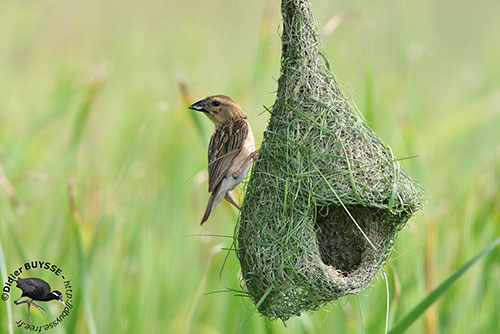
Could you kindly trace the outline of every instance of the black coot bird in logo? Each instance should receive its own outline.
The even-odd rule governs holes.
[[[46,310],[41,306],[36,304],[34,301],[44,301],[57,300],[61,302],[65,306],[64,302],[62,298],[62,293],[57,290],[51,291],[50,285],[45,281],[39,278],[19,278],[16,282],[16,286],[22,290],[22,295],[17,299],[13,302],[17,305],[27,303],[28,305],[29,322],[31,323],[31,319],[30,306],[32,305],[43,313]],[[20,301],[19,300],[24,297],[29,297],[27,299]]]

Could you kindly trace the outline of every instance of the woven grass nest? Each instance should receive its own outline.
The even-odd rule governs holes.
[[[271,116],[258,157],[255,161],[247,189],[236,234],[237,240],[237,255],[240,262],[243,279],[242,284],[256,305],[259,312],[267,317],[287,319],[304,311],[318,309],[328,302],[359,291],[371,281],[392,250],[395,235],[421,206],[422,189],[407,175],[393,155],[391,150],[373,131],[342,94],[326,60],[308,0],[282,0],[283,27],[281,69],[276,100],[271,111]]]

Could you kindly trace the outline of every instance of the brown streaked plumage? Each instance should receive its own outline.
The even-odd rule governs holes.
[[[189,108],[197,111],[204,112],[207,116],[215,125],[215,130],[210,140],[208,152],[209,192],[211,195],[203,217],[201,221],[201,225],[207,220],[210,214],[217,204],[224,198],[229,202],[239,209],[239,205],[234,200],[231,195],[231,191],[245,178],[248,173],[251,161],[256,155],[253,135],[246,116],[236,102],[230,97],[223,95],[214,95],[201,100],[191,105]]]

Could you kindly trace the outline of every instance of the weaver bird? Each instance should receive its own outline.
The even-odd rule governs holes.
[[[201,100],[188,107],[191,109],[202,112],[215,124],[215,130],[210,140],[208,152],[209,192],[211,194],[204,214],[201,222],[201,226],[207,220],[211,212],[221,201],[224,198],[238,209],[241,209],[232,196],[231,192],[246,176],[249,170],[251,161],[255,158],[256,154],[254,140],[252,132],[246,116],[238,104],[230,97],[223,95],[214,95]]]

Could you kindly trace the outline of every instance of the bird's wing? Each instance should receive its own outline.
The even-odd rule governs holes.
[[[235,159],[241,151],[249,130],[248,122],[244,119],[236,119],[228,122],[216,128],[216,129],[210,140],[208,156],[209,160],[208,170],[209,174],[209,191],[211,194],[225,176],[232,165]]]
[[[18,279],[18,283],[17,286],[23,291],[24,295],[28,296],[33,293],[38,294],[42,294],[46,291],[50,291],[50,286],[48,283],[41,279],[37,278],[27,278],[23,279]]]
[[[36,290],[36,286],[28,279],[18,279],[17,282],[16,286],[22,290],[24,295],[28,295],[32,293]]]

